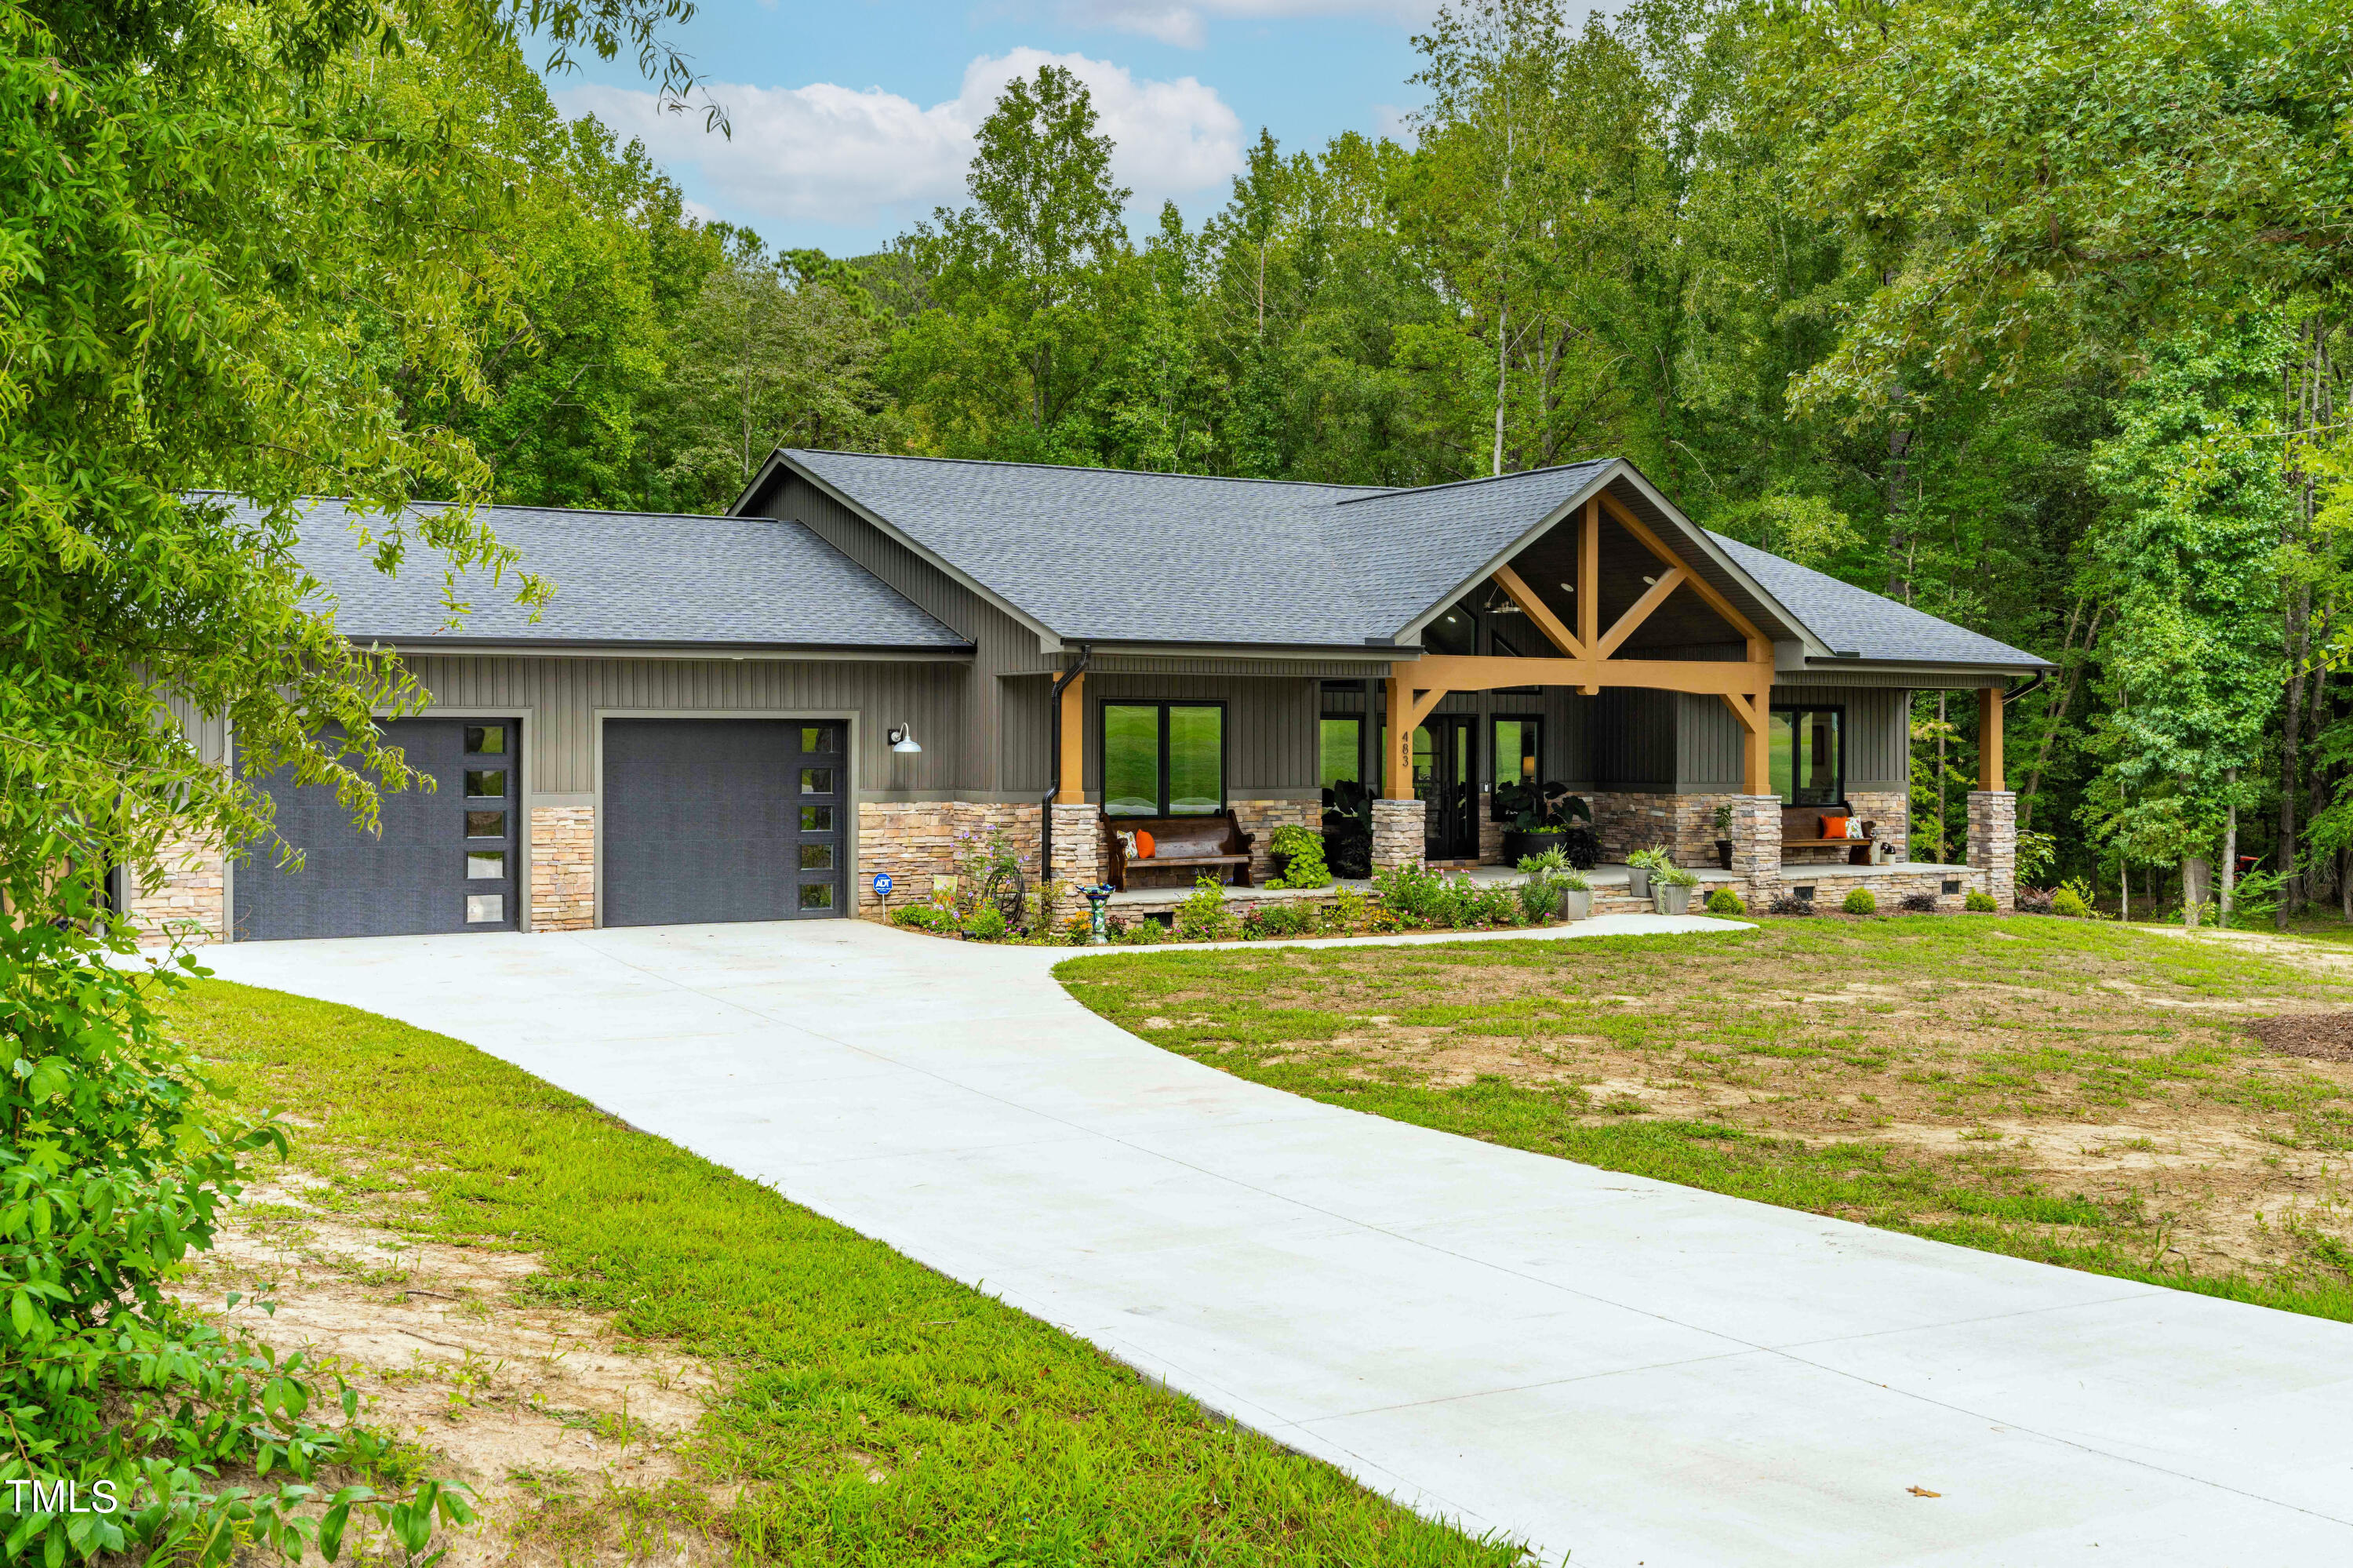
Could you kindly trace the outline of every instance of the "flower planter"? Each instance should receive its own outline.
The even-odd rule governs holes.
[[[1641,866],[1630,866],[1628,889],[1630,896],[1639,899],[1649,896],[1651,892],[1651,874],[1649,868]]]
[[[1654,885],[1651,890],[1656,912],[1662,915],[1684,915],[1688,909],[1693,888],[1662,883]]]
[[[1719,861],[1719,868],[1727,872],[1733,870],[1733,858],[1734,847],[1733,841],[1725,839],[1715,841],[1714,846]]]
[[[1293,856],[1279,852],[1270,852],[1271,870],[1269,879],[1270,883],[1286,878],[1289,867]]]
[[[1521,860],[1554,848],[1567,848],[1569,829],[1559,828],[1522,831],[1508,828],[1503,835],[1503,855],[1506,865],[1516,866]]]
[[[1592,894],[1589,889],[1579,890],[1563,889],[1559,896],[1559,913],[1564,921],[1577,921],[1588,918],[1591,914]]]

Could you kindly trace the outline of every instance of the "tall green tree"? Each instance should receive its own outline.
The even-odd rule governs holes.
[[[511,324],[512,274],[481,242],[511,206],[511,179],[476,83],[518,73],[517,12],[493,5],[316,6],[270,0],[225,9],[195,0],[138,0],[100,7],[41,0],[0,7],[0,578],[10,609],[0,647],[0,894],[20,919],[47,909],[62,859],[153,867],[164,845],[190,836],[238,846],[269,836],[269,805],[242,780],[206,765],[164,711],[160,691],[229,720],[249,771],[290,762],[303,779],[335,782],[357,816],[370,815],[375,785],[411,778],[368,721],[415,698],[400,672],[343,642],[291,554],[302,496],[343,493],[376,520],[362,546],[392,570],[416,547],[457,566],[500,569],[526,599],[541,589],[466,509],[409,513],[414,494],[481,495],[490,470],[467,440],[408,418],[413,396],[484,397],[483,334]],[[568,0],[531,13],[557,48],[638,48],[664,69],[656,29],[681,0]],[[671,87],[689,79],[670,56]]]
[[[2274,314],[2253,312],[2172,337],[2154,347],[2147,370],[2123,398],[2122,429],[2095,450],[2092,477],[2112,503],[2094,533],[2089,564],[2094,593],[2115,608],[2099,649],[2107,708],[2090,745],[2104,767],[2089,810],[2094,831],[2120,854],[2147,863],[2215,855],[2229,814],[2253,804],[2252,785],[2282,686],[2275,557],[2288,510],[2277,387],[2290,339]]]
[[[946,450],[996,452],[1056,461],[1087,461],[1094,432],[1078,414],[1113,356],[1105,330],[1106,292],[1118,285],[1129,249],[1121,216],[1130,192],[1115,184],[1111,172],[1112,142],[1097,131],[1098,118],[1086,87],[1064,67],[1050,65],[1008,84],[980,129],[967,182],[971,206],[940,210],[911,238],[910,248],[936,302],[902,331],[889,372],[904,402]]]

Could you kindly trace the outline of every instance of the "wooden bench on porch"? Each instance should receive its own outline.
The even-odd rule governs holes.
[[[1118,892],[1134,886],[1189,885],[1205,872],[1226,883],[1228,871],[1233,872],[1232,885],[1252,886],[1250,849],[1255,836],[1242,832],[1231,809],[1214,815],[1169,818],[1104,817],[1110,884]],[[1155,844],[1150,858],[1129,858],[1124,833],[1149,833]]]
[[[1822,821],[1825,815],[1852,817],[1852,810],[1844,806],[1785,806],[1781,812],[1782,855],[1785,863],[1800,858],[1811,863],[1832,863],[1870,864],[1871,840],[1823,836]]]

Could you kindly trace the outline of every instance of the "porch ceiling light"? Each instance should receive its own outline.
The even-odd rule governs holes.
[[[912,735],[912,725],[903,723],[887,731],[887,737],[891,743],[892,752],[900,754],[920,754],[923,749]]]

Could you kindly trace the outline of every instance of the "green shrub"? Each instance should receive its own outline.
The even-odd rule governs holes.
[[[1856,887],[1848,894],[1841,906],[1846,914],[1857,916],[1872,916],[1877,914],[1877,902],[1872,891],[1866,887]]]
[[[1325,862],[1324,841],[1320,832],[1292,823],[1275,828],[1271,840],[1271,852],[1291,857],[1285,874],[1270,881],[1268,886],[1305,889],[1329,886],[1334,877]]]
[[[1989,894],[1981,889],[1970,889],[1965,896],[1964,906],[1967,911],[1979,913],[1992,913],[1998,910],[1997,901]]]
[[[931,905],[908,904],[893,908],[890,914],[890,922],[896,927],[933,932],[953,930],[956,923],[954,912]]]
[[[164,1035],[156,1001],[185,983],[183,973],[111,965],[104,955],[134,953],[127,936],[104,930],[80,894],[66,889],[67,922],[0,927],[0,1049],[15,1065],[0,1081],[0,1403],[10,1427],[0,1478],[71,1482],[86,1510],[92,1497],[116,1499],[114,1513],[53,1511],[18,1499],[5,1525],[7,1561],[57,1564],[104,1553],[195,1565],[219,1565],[259,1546],[291,1558],[312,1545],[332,1562],[353,1511],[383,1522],[421,1552],[436,1520],[462,1523],[471,1513],[459,1493],[428,1479],[397,1505],[358,1483],[333,1489],[313,1483],[322,1469],[345,1470],[365,1480],[392,1470],[389,1445],[358,1426],[321,1424],[338,1406],[347,1423],[358,1406],[355,1390],[322,1394],[303,1352],[277,1355],[166,1293],[189,1253],[209,1249],[224,1207],[240,1192],[248,1155],[288,1147],[282,1123],[198,1109],[204,1082],[184,1049]],[[236,1487],[216,1488],[224,1471],[242,1478]]]
[[[1408,864],[1376,873],[1372,880],[1385,907],[1407,926],[1451,928],[1461,925],[1464,912],[1462,895],[1444,876],[1423,866]],[[1470,886],[1467,876],[1461,879],[1463,887]]]
[[[1241,920],[1242,936],[1249,940],[1305,936],[1313,929],[1314,922],[1314,911],[1301,901],[1267,902],[1253,907]]]
[[[1137,919],[1114,934],[1114,940],[1126,945],[1154,945],[1166,942],[1172,938],[1169,927],[1154,919],[1145,917]]]
[[[1717,886],[1710,892],[1704,906],[1708,914],[1722,916],[1739,916],[1747,914],[1746,904],[1737,892],[1727,886]]]
[[[1557,919],[1560,886],[1552,875],[1543,872],[1532,873],[1516,890],[1521,913],[1525,923],[1530,925],[1549,924]]]
[[[2055,916],[2074,918],[2090,918],[2093,911],[2088,902],[2075,885],[2071,884],[2062,886],[2053,893],[2051,902],[2051,913]]]
[[[1218,941],[1233,939],[1238,933],[1237,922],[1226,901],[1222,885],[1214,878],[1204,874],[1197,879],[1195,891],[1180,903],[1173,916],[1176,938],[1187,941]]]
[[[1002,912],[994,906],[984,905],[963,920],[961,930],[967,939],[987,942],[1002,941],[1008,936],[1010,927]]]
[[[1461,880],[1461,902],[1465,925],[1515,927],[1523,924],[1521,888],[1499,884],[1480,887],[1466,875]]]
[[[1371,916],[1372,903],[1361,893],[1344,887],[1335,890],[1332,906],[1323,913],[1323,921],[1327,929],[1345,932],[1364,927]]]

